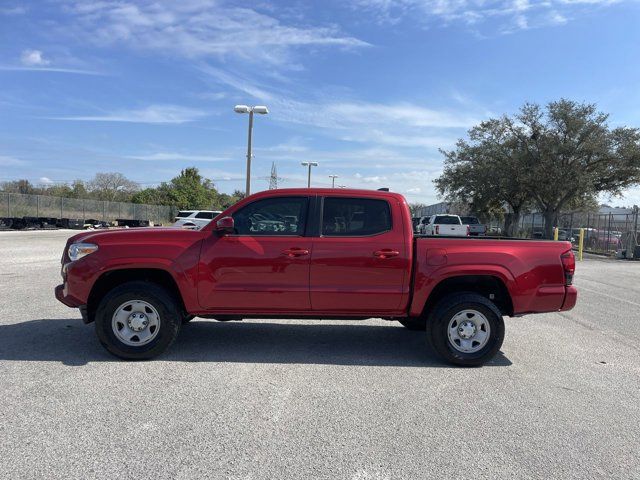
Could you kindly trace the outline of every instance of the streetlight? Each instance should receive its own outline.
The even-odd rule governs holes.
[[[252,139],[253,117],[254,113],[263,114],[269,114],[267,106],[258,106],[250,107],[246,105],[237,105],[233,108],[235,112],[241,114],[248,113],[249,115],[248,137],[247,152],[246,186],[245,191],[245,196],[250,196],[250,177],[252,149]]]
[[[329,175],[329,178],[333,179],[332,180],[332,188],[335,188],[335,179],[338,178],[338,175]]]
[[[315,166],[319,166],[317,162],[301,162],[302,167],[303,166],[307,166],[308,168],[308,188],[310,188],[311,182],[311,167]]]

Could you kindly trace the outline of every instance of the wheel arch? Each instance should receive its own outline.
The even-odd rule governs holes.
[[[436,284],[429,294],[421,310],[422,317],[425,318],[441,299],[453,293],[460,292],[468,292],[480,294],[495,304],[500,311],[502,315],[512,316],[514,312],[514,308],[512,299],[508,289],[504,281],[498,275],[484,274],[474,274],[472,275],[463,275],[453,276],[443,279]]]
[[[183,312],[186,312],[186,310],[178,284],[170,272],[160,268],[124,268],[110,270],[101,274],[94,284],[89,295],[86,308],[87,310],[86,323],[90,323],[94,321],[97,308],[104,295],[118,285],[128,282],[137,281],[149,282],[162,287],[173,296]]]

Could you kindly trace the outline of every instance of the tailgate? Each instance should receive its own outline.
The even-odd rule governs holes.
[[[465,225],[440,224],[436,225],[438,231],[437,235],[446,236],[467,236],[467,226]]]

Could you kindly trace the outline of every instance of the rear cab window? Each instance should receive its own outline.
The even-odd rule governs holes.
[[[446,225],[461,225],[461,222],[459,217],[451,216],[436,216],[436,217],[433,223],[435,224]]]
[[[392,230],[392,223],[390,205],[386,200],[354,197],[325,197],[323,200],[321,230],[321,235],[326,237],[347,236],[369,236],[376,235]]]

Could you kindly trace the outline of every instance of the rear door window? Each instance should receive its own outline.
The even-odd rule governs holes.
[[[389,202],[384,200],[361,198],[326,197],[323,204],[322,225],[322,236],[369,236],[379,234],[391,230],[392,226]]]
[[[213,212],[201,212],[203,211],[196,213],[196,218],[203,219],[212,219],[214,216]]]

